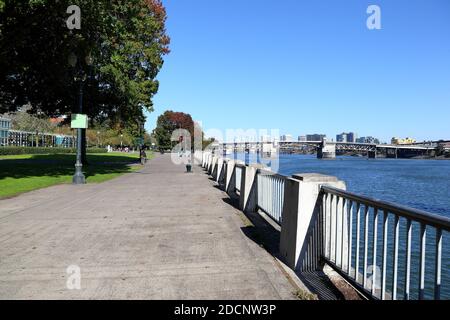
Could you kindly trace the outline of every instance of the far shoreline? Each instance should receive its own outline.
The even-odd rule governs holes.
[[[380,155],[382,156],[377,156],[376,159],[382,159],[403,160],[450,160],[450,156],[443,155],[437,156],[419,156],[400,158],[389,158],[384,155]],[[342,154],[336,155],[336,158],[341,157],[346,157],[363,158],[367,158],[367,155],[358,154],[350,153],[344,153],[346,154]],[[281,153],[279,154],[288,155],[310,155],[312,156],[316,154],[314,153]],[[370,159],[373,160],[375,159]]]

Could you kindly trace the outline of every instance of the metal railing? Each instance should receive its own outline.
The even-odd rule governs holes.
[[[324,262],[329,265],[366,297],[374,299],[408,300],[413,299],[450,299],[450,243],[449,239],[450,219],[446,217],[356,194],[328,186],[322,185],[314,211],[305,240],[307,246],[302,257],[301,270],[319,270]],[[287,177],[260,168],[256,173],[256,184],[252,187],[256,193],[256,209],[266,214],[281,226],[283,219],[283,212],[285,204],[285,192]],[[228,179],[234,180],[234,192],[241,197],[241,184],[244,164],[236,164],[233,174]],[[205,167],[213,160],[208,157]]]
[[[326,262],[364,294],[376,299],[441,299],[441,288],[442,270],[449,273],[448,256],[442,257],[443,233],[450,231],[450,219],[414,209],[358,195],[331,187],[321,186],[321,220],[323,224],[323,250],[322,255]],[[447,264],[443,270],[442,266],[442,260]],[[450,274],[445,274],[447,282]],[[447,255],[449,250],[444,250]],[[426,242],[429,237],[430,243]]]
[[[242,168],[240,166],[236,165],[235,168],[235,191],[238,193],[240,193],[241,186],[242,172]]]
[[[49,133],[30,132],[14,130],[2,131],[7,133],[5,138],[4,136],[1,142],[0,140],[0,145],[4,146],[41,147],[57,147],[70,148],[75,147],[76,141],[76,137],[61,134]]]
[[[270,217],[276,222],[281,225],[282,219],[282,215],[284,199],[284,186],[286,177],[281,175],[270,173],[260,170],[257,175],[257,207]]]

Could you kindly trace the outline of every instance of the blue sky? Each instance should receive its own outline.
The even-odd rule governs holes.
[[[164,0],[168,15],[167,30],[171,38],[171,50],[159,75],[160,89],[154,100],[155,111],[148,115],[146,127],[149,131],[154,128],[157,116],[168,109],[190,113],[194,119],[202,122],[204,129],[279,129],[281,134],[289,133],[295,137],[308,133],[324,133],[333,138],[342,131],[355,131],[360,136],[376,136],[387,142],[393,136],[410,136],[419,140],[428,139],[450,138],[450,0],[327,0]],[[367,6],[375,4],[381,8],[381,30],[367,30]]]

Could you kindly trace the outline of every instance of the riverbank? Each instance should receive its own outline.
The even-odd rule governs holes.
[[[419,156],[400,158],[399,159],[425,160],[450,160],[450,154],[443,154],[445,155],[433,156]],[[345,157],[367,158],[367,155],[359,153],[350,152],[346,152],[344,153],[340,153],[336,155],[336,157],[347,156]],[[316,151],[310,152],[306,152],[298,151],[300,152],[285,153],[281,153],[279,154],[288,155],[316,155]],[[377,158],[380,159],[390,159],[384,154],[377,154]]]

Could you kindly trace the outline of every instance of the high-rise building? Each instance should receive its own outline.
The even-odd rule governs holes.
[[[347,142],[351,142],[352,143],[356,142],[357,136],[357,134],[353,132],[349,132],[348,134],[347,132]]]
[[[356,142],[359,143],[365,143],[376,144],[380,144],[380,143],[379,139],[375,138],[371,136],[366,136],[368,137],[361,137],[356,139]]]
[[[280,138],[280,141],[283,142],[293,142],[293,138],[292,135],[288,134],[284,135],[283,134]]]
[[[298,142],[303,142],[307,141],[307,137],[305,136],[298,136]]]
[[[336,136],[336,142],[347,142],[347,133],[342,133],[337,135]]]
[[[326,139],[326,135],[324,134],[307,134],[306,137],[307,141],[322,141],[325,137]]]
[[[357,134],[353,132],[347,132],[349,133],[344,132],[343,133],[336,135],[336,141],[339,142],[348,142],[352,143],[356,142],[357,138]]]

